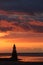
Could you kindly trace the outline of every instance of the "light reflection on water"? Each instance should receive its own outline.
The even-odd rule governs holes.
[[[0,56],[0,58],[10,58],[12,56]]]
[[[29,62],[43,62],[43,57],[38,57],[26,56],[19,56],[19,58],[23,60],[20,61]]]
[[[43,57],[37,57],[33,56],[35,57],[31,56],[18,56],[18,58],[22,60],[19,61],[28,62],[43,62]],[[10,58],[12,56],[0,56],[0,58]]]

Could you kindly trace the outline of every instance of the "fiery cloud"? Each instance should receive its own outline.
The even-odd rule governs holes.
[[[22,13],[22,16],[21,13],[19,14],[19,12],[18,12],[15,14],[14,11],[13,14],[10,13],[6,11],[6,12],[5,11],[2,11],[2,13],[0,13],[0,31],[6,32],[5,31],[15,31],[15,32],[30,32],[31,31],[31,32],[39,32],[39,33],[43,33],[43,20],[42,20],[43,16],[41,12],[40,14],[34,13],[34,15],[30,15],[29,13],[28,14],[26,14],[25,15]],[[4,14],[1,14],[4,13]],[[0,11],[1,12],[1,11]],[[8,13],[9,13],[9,14]],[[39,20],[40,19],[40,20]]]

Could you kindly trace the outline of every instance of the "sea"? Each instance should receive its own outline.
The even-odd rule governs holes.
[[[21,59],[18,61],[29,62],[43,62],[43,56],[39,57],[41,56],[18,56],[18,59]],[[10,58],[12,56],[0,56],[0,58]]]

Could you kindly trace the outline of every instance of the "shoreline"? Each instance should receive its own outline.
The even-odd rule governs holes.
[[[17,53],[18,56],[43,56],[43,53]],[[0,56],[11,56],[13,54],[11,53],[0,53]]]

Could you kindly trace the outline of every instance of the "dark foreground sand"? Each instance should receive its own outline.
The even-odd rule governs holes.
[[[43,65],[43,62],[35,62],[37,63],[33,62],[21,62],[17,61],[19,62],[11,61],[0,61],[0,65]]]

